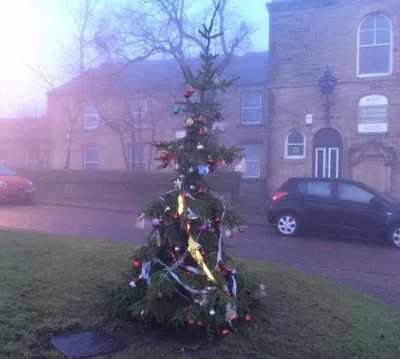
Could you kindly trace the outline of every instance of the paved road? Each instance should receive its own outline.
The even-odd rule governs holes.
[[[362,241],[322,238],[307,238],[285,239],[275,235],[270,229],[259,226],[254,226],[246,229],[246,233],[228,241],[232,248],[233,253],[241,256],[255,258],[298,268],[306,272],[315,274],[332,279],[356,289],[367,292],[385,299],[400,308],[400,251],[382,244],[374,244]],[[23,206],[1,206],[0,228],[45,232],[89,238],[104,238],[112,240],[121,240],[139,244],[145,242],[145,238],[148,231],[135,228],[135,217],[131,214],[43,205]]]

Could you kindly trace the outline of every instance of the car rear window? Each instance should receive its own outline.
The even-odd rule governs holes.
[[[323,197],[331,197],[332,195],[332,183],[328,181],[302,181],[298,182],[297,187],[299,192],[304,194]]]

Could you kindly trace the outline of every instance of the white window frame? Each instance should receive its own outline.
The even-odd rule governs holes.
[[[136,164],[144,164],[144,168],[139,168],[142,169],[146,169],[148,165],[149,160],[148,157],[148,149],[146,145],[147,144],[142,144],[142,152],[144,160],[138,159],[140,160],[133,160],[132,157],[132,146],[130,146],[128,147],[129,151],[128,154],[129,162],[129,166],[130,170],[133,170],[138,168],[140,167],[132,166],[132,164],[138,165]],[[139,146],[137,144],[135,147],[139,148]]]
[[[246,164],[246,169],[248,168],[250,163],[258,163],[259,165],[259,171],[258,175],[249,175],[245,172],[242,172],[242,177],[245,178],[260,178],[261,176],[261,163],[262,147],[261,143],[243,143],[242,146],[243,147],[255,145],[259,147],[259,153],[258,160],[249,160],[247,156],[243,158]]]
[[[262,119],[263,115],[262,110],[262,93],[260,92],[244,92],[246,93],[242,93],[241,102],[241,124],[248,125],[257,125],[262,123]],[[244,115],[244,114],[246,110],[259,110],[260,112],[260,117],[258,122],[248,122],[244,121],[245,116]],[[247,96],[251,96],[251,95],[255,96],[256,94],[259,98],[259,106],[257,106],[249,107],[245,106],[245,97]]]
[[[385,14],[381,12],[373,12],[364,17],[362,21],[360,22],[357,33],[357,76],[362,78],[363,77],[368,77],[387,76],[392,74],[393,72],[393,24],[390,18]],[[389,46],[390,51],[389,52],[389,72],[384,73],[380,73],[360,74],[360,48],[367,47]],[[385,44],[364,45],[360,45],[360,36],[362,24],[370,17],[373,16],[375,17],[377,15],[381,15],[385,17],[388,21],[390,25],[390,42]],[[376,31],[380,29],[376,29],[376,20],[374,17],[374,38],[376,38]]]
[[[83,122],[83,126],[85,130],[94,130],[100,127],[100,115],[99,110],[96,104],[94,103],[86,103],[85,105],[84,103],[82,110]],[[92,117],[96,117],[97,119],[97,123],[96,125],[88,126],[88,122],[87,119],[89,116]],[[97,109],[96,113],[86,113],[85,110],[86,106],[93,106]]]
[[[36,158],[35,160],[31,160],[29,154],[29,149],[25,149],[25,154],[26,160],[25,162],[26,168],[37,168],[39,164],[39,160]],[[34,165],[36,166],[32,167],[28,164],[36,164]]]
[[[91,168],[88,169],[87,166],[87,164],[91,164],[95,163],[98,164],[98,168],[100,168],[100,161],[99,157],[98,148],[94,146],[87,146],[83,148],[83,168],[86,170],[91,170]],[[97,154],[98,161],[87,160],[86,159],[86,151],[88,150],[92,150],[92,149],[96,150]]]
[[[285,141],[284,154],[284,158],[287,159],[305,159],[306,157],[306,137],[304,133],[302,131],[298,130],[292,130],[286,134]],[[303,155],[289,155],[288,146],[290,145],[294,145],[303,146]],[[292,132],[299,132],[303,137],[303,142],[301,143],[290,143],[288,142],[290,134],[294,133]]]

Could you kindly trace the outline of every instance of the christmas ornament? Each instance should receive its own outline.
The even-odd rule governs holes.
[[[160,223],[159,219],[155,218],[152,220],[152,224],[154,228],[158,228],[160,224]]]
[[[162,142],[160,141],[156,141],[156,146],[161,146]]]
[[[244,227],[240,227],[239,230],[240,233],[244,233],[245,230]]]
[[[210,165],[209,168],[209,172],[212,173],[215,171],[215,166],[214,165]]]
[[[201,115],[197,118],[197,122],[201,124],[204,123],[204,117]]]
[[[220,224],[221,222],[221,218],[220,217],[216,217],[214,220],[216,224]]]
[[[204,323],[202,322],[204,321],[198,321],[197,324],[198,327],[202,327]]]
[[[209,315],[211,316],[215,316],[216,313],[214,309],[212,309],[209,311]]]
[[[144,229],[145,227],[145,213],[141,213],[141,215],[137,218],[135,226],[137,227],[135,228],[139,228]]]
[[[164,152],[160,155],[161,160],[165,160],[164,161],[168,159],[168,153]]]
[[[198,143],[196,148],[198,149],[196,150],[203,150],[204,149],[204,145],[200,143]]]
[[[177,246],[174,248],[175,252],[179,252],[180,251],[180,247]]]
[[[198,166],[198,170],[200,175],[204,175],[208,173],[209,171],[209,170],[208,166],[204,165],[205,164],[201,164]]]
[[[187,321],[189,325],[193,325],[195,323],[194,319],[190,318],[189,317]]]
[[[201,231],[203,232],[207,231],[208,226],[206,225],[208,224],[202,224],[200,228]]]
[[[158,219],[160,224],[164,223],[164,218],[163,217],[159,217],[159,219]]]
[[[244,318],[245,321],[251,321],[252,319],[251,315],[250,314],[246,314]]]
[[[177,115],[177,113],[178,115],[180,111],[178,106],[176,105],[173,109],[173,114]]]
[[[218,87],[219,85],[220,87],[221,82],[219,77],[218,74],[214,74],[213,79],[213,81],[214,85]]]
[[[182,173],[181,175],[178,176],[179,179],[183,181],[185,177]]]
[[[178,179],[174,181],[175,187],[177,189],[182,189],[182,183],[183,183],[178,177]]]
[[[192,87],[190,87],[188,88],[184,91],[183,97],[184,96],[187,100],[195,91],[196,90]]]
[[[180,219],[180,217],[178,213],[176,213],[173,215],[173,219],[176,221]]]
[[[196,189],[196,186],[194,185],[190,185],[189,189],[190,187],[190,191],[191,189],[192,191]]]
[[[206,251],[203,249],[201,249],[200,254],[204,257],[206,255]]]
[[[202,188],[200,188],[197,190],[198,194],[204,194],[205,192],[206,191]]]
[[[266,295],[266,286],[264,284],[260,284],[259,287],[259,293],[260,297],[265,297]]]
[[[157,297],[160,298],[164,297],[163,296],[163,294],[161,290],[160,289],[157,293]]]
[[[209,157],[208,160],[208,164],[210,165],[214,165],[215,164],[215,160],[211,157]]]
[[[233,235],[232,231],[228,229],[225,231],[225,235],[229,238],[231,238]]]
[[[247,294],[250,294],[251,292],[250,288],[249,290],[248,288],[246,291]]]
[[[137,259],[134,259],[131,264],[132,266],[132,268],[137,269],[139,269],[141,266],[141,261]]]
[[[227,310],[225,318],[226,321],[230,322],[234,320],[238,317],[236,310],[232,309],[228,310]]]
[[[229,334],[230,332],[230,330],[226,328],[222,330],[221,333],[221,334],[225,336]]]
[[[186,121],[186,126],[189,127],[193,126],[194,124],[194,120],[192,118],[188,118]]]
[[[200,128],[198,131],[198,135],[200,136],[204,136],[205,134],[205,133],[204,129]]]

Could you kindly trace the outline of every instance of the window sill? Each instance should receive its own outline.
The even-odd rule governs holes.
[[[284,158],[282,162],[284,164],[304,164],[308,161],[307,160],[306,158],[296,159],[288,158]]]
[[[260,123],[241,123],[236,125],[237,128],[254,128],[267,127],[267,124],[262,122]]]

